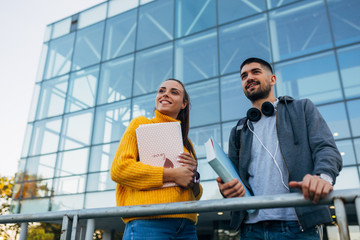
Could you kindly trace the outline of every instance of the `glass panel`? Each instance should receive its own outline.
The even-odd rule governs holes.
[[[15,182],[18,182],[23,181],[24,174],[25,170],[26,159],[20,159],[18,163],[18,170],[16,174],[15,172]]]
[[[221,78],[221,103],[222,117],[222,121],[231,120],[237,120],[241,118],[246,116],[247,111],[252,107],[250,102],[243,93],[241,80],[238,73],[232,75]]]
[[[91,152],[90,165],[89,172],[106,171],[108,171],[110,168],[119,144],[117,141],[116,143],[100,145],[101,146],[96,146],[92,147]]]
[[[58,159],[57,161],[56,176],[65,176],[79,174],[86,173],[87,171],[87,166],[89,153],[89,149],[88,148],[84,148],[82,149],[76,150],[59,153]]]
[[[19,210],[20,206],[20,201],[17,201],[13,199],[10,204],[10,207],[9,212],[12,214],[16,214],[20,212]]]
[[[33,127],[33,125],[31,124],[27,124],[24,140],[22,148],[21,157],[26,157],[28,155],[30,143]]]
[[[351,47],[338,50],[338,56],[341,74],[345,94],[346,98],[359,97],[360,95],[360,45],[356,45]]]
[[[115,195],[116,197],[116,195],[115,191],[108,191],[104,192],[92,193],[88,193],[86,194],[85,207],[86,209],[91,208],[99,208],[112,207],[116,206]]]
[[[34,179],[52,178],[54,175],[55,164],[56,158],[56,154],[48,154],[50,155],[46,155],[28,158],[26,168],[26,173],[31,176]]]
[[[90,107],[94,106],[96,98],[97,81],[99,74],[99,66],[95,66],[90,68],[79,71],[75,73],[71,74],[71,79],[69,83],[69,88],[67,97],[66,112],[76,111],[79,110],[86,109]]]
[[[35,179],[31,176],[27,175],[25,177],[25,181],[22,185],[21,193],[19,188],[16,189],[16,193],[14,190],[14,199],[22,199],[38,197],[46,197],[51,195],[52,185],[52,180],[33,181],[31,181]]]
[[[140,116],[144,116],[148,118],[152,118],[156,115],[154,115],[155,105],[155,101],[156,93],[154,93],[152,94],[140,97],[135,98],[133,99],[132,112],[132,119]]]
[[[87,66],[100,62],[101,58],[101,53],[103,36],[104,28],[104,22],[100,23],[85,29],[77,32],[73,61],[72,70],[78,70]]]
[[[69,33],[70,33],[71,21],[71,17],[65,19],[60,21],[53,24],[52,39],[65,35]]]
[[[38,108],[38,104],[40,89],[40,84],[35,84],[33,91],[29,113],[28,121],[30,121],[30,122],[35,120],[37,108]]]
[[[195,35],[178,41],[175,44],[175,78],[182,80],[185,83],[187,83],[202,79],[207,79],[218,75],[218,68],[217,45],[217,38],[215,29],[204,33]]]
[[[216,181],[214,180],[215,181],[211,181],[201,182],[201,184],[203,188],[203,194],[201,198],[201,200],[210,200],[219,199],[223,199],[223,197],[220,192]],[[201,177],[202,179],[202,174]]]
[[[99,88],[98,104],[108,103],[125,99],[131,97],[132,84],[133,74],[133,66],[134,56],[128,56],[102,64],[101,70],[101,74]]]
[[[21,195],[21,190],[22,184],[18,183],[19,184],[14,184],[13,190],[12,188],[13,194],[12,199],[15,200],[15,199],[19,199],[22,194]]]
[[[83,207],[84,198],[84,194],[76,194],[78,195],[64,196],[53,197],[51,200],[51,211],[71,210],[74,209],[82,209]]]
[[[108,20],[106,26],[105,41],[103,55],[104,60],[108,60],[128,53],[134,51],[135,47],[136,20],[136,15],[137,11],[133,10],[126,13],[116,17]],[[110,1],[111,3],[115,1]]]
[[[219,88],[218,79],[214,79],[196,84],[189,85],[187,88],[191,101],[191,110],[190,127],[192,127],[209,124],[211,123],[215,123],[220,121],[220,117]]]
[[[46,59],[48,51],[48,43],[43,44],[43,45],[41,53],[39,62],[37,71],[36,80],[37,82],[41,81],[44,75],[44,70],[46,62]]]
[[[105,107],[98,107],[96,112],[96,116],[94,133],[93,142],[94,144],[111,142],[115,141],[119,141],[126,129],[129,123],[130,117],[130,101],[124,101],[119,103],[103,106]]]
[[[49,209],[49,198],[44,198],[46,199],[41,199],[27,200],[21,201],[21,208],[20,212],[21,214],[30,213],[36,213],[47,212]]]
[[[336,180],[336,184],[334,186],[334,190],[347,189],[359,188],[360,186],[359,177],[357,167],[344,167],[340,173]]]
[[[268,5],[267,3],[269,9],[271,8],[275,8],[291,3],[296,1],[298,0],[267,0]]]
[[[68,75],[61,77],[48,81],[42,83],[41,92],[39,100],[38,110],[38,114],[37,119],[41,119],[62,114],[64,112],[64,108],[67,89],[68,83]]]
[[[348,165],[356,164],[355,156],[354,152],[354,148],[351,140],[347,140],[343,141],[337,141],[336,144],[338,148],[342,158],[344,167],[345,166]]]
[[[360,19],[359,15],[360,3],[358,0],[348,0],[344,1],[332,0],[328,0],[328,5],[333,31],[335,42],[337,46],[354,42],[360,41]]]
[[[265,0],[246,1],[232,0],[219,0],[218,3],[218,8],[219,24],[220,24],[231,21],[251,15],[259,13],[265,11],[266,7],[265,6]]]
[[[85,181],[86,175],[81,175],[83,176],[75,176],[55,179],[54,184],[54,193],[55,195],[68,194],[82,193],[85,189]]]
[[[190,129],[188,138],[191,140],[194,147],[198,159],[202,158],[206,158],[206,152],[204,144],[207,142],[210,137],[213,137],[220,145],[221,141],[220,130],[220,125],[210,125],[212,126],[208,126],[199,128],[194,128]]]
[[[58,148],[59,137],[61,125],[61,118],[52,118],[52,119],[44,121],[40,121],[35,123],[32,137],[31,144],[30,155],[45,154],[45,153],[56,152]]]
[[[285,63],[276,65],[277,85],[276,83],[278,96],[289,95],[296,99],[303,98],[309,98],[316,104],[325,103],[330,101],[334,101],[342,99],[341,87],[340,85],[335,58],[332,52],[321,54]]]
[[[223,124],[222,123],[222,128],[223,144],[223,149],[225,153],[228,153],[229,145],[229,141],[230,133],[233,127],[236,126],[237,122],[238,121],[233,121],[235,122],[230,122]]]
[[[198,160],[198,170],[200,174],[201,178],[201,184],[203,184],[203,181],[206,180],[212,180],[217,178],[218,176],[211,166],[210,165],[207,160],[208,159],[200,159],[202,160]],[[203,200],[202,197],[201,200]],[[217,185],[216,187],[218,188]]]
[[[303,55],[318,51],[332,47],[331,36],[330,36],[328,19],[326,13],[326,9],[323,0],[316,0],[312,1],[302,1],[297,4],[293,4],[289,6],[270,12],[269,16],[270,26],[271,40],[273,48],[273,57],[275,61],[277,61]]]
[[[349,113],[351,127],[353,136],[360,136],[360,113],[359,108],[360,104],[360,100],[354,100],[356,101],[351,101],[347,102],[347,105]]]
[[[138,6],[138,1],[130,0],[123,0],[119,1],[109,1],[108,16],[109,17],[114,16],[121,13],[125,12]]]
[[[338,103],[336,104],[329,105],[318,107],[318,108],[320,112],[326,121],[335,139],[340,139],[350,137],[350,132],[348,122],[346,115],[344,103]]]
[[[239,69],[241,62],[250,57],[258,57],[270,62],[270,46],[266,17],[265,13],[261,15],[244,20],[231,24],[219,28],[219,37],[220,59],[220,67],[221,75],[232,72],[239,72]]]
[[[116,183],[111,180],[109,171],[106,172],[91,174],[88,175],[87,190],[88,191],[98,191],[111,190],[115,189],[116,185]]]
[[[46,79],[67,73],[69,72],[71,65],[71,59],[73,51],[74,33],[68,35],[58,39],[51,41],[49,47],[45,70],[45,77]]]
[[[105,19],[106,18],[107,4],[108,3],[104,3],[102,4],[97,6],[80,13],[79,18],[78,29],[83,28],[90,25],[101,21]]]
[[[52,32],[53,26],[54,25],[48,25],[47,27],[46,25],[44,36],[44,42],[46,42],[50,40]]]
[[[357,159],[357,163],[359,164],[360,160],[360,139],[355,139],[354,141],[355,151]]]
[[[164,81],[172,76],[172,62],[173,58],[172,49],[172,44],[167,44],[154,48],[150,49],[137,53],[136,59],[135,72],[135,79],[133,93],[134,95],[138,95],[148,93],[157,90],[160,84]]]
[[[137,49],[141,49],[163,42],[168,41],[173,39],[173,1],[163,0],[159,0],[149,4],[145,5],[140,8],[139,17],[139,21],[137,43]]]
[[[185,36],[190,34],[196,32],[212,27],[216,25],[216,15],[215,4],[216,6],[215,0],[200,0],[194,1],[180,0],[176,0],[176,36],[179,37]]]
[[[90,145],[90,139],[92,128],[93,114],[93,110],[88,111],[83,111],[77,114],[68,115],[64,118],[64,122],[63,126],[61,144],[61,149],[70,149],[82,147]]]

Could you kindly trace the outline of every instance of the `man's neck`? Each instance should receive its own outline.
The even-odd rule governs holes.
[[[257,101],[252,102],[252,106],[260,110],[263,103],[266,102],[270,102],[272,103],[276,102],[276,98],[273,96],[269,96],[269,97],[261,99],[255,100]]]

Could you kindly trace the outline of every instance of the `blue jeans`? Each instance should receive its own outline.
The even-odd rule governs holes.
[[[265,221],[253,224],[243,224],[241,228],[240,237],[241,240],[253,240],[257,239],[268,240],[279,240],[296,239],[301,240],[305,239],[310,240],[319,240],[320,236],[317,228],[316,227],[303,231],[302,232],[297,221]]]
[[[184,218],[165,218],[163,219],[154,219],[134,220],[127,223],[125,229],[123,240],[197,240],[197,234],[195,225],[192,221]]]

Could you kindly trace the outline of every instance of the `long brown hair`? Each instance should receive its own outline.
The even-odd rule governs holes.
[[[181,109],[177,117],[177,119],[181,121],[181,129],[182,133],[183,143],[186,149],[193,155],[195,159],[197,159],[195,151],[188,137],[189,130],[190,108],[190,99],[189,95],[186,90],[183,83],[179,80],[171,78],[164,81],[175,81],[177,82],[183,87],[184,91],[183,103],[187,103],[186,107],[183,109]]]

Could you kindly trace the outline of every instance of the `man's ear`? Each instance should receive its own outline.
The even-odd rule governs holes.
[[[271,86],[275,85],[277,80],[276,76],[272,74],[270,78],[270,82]]]

